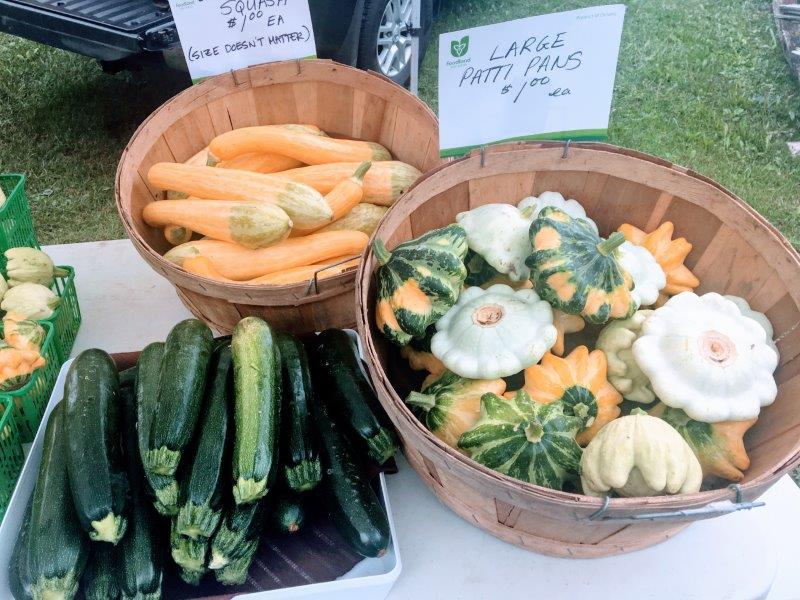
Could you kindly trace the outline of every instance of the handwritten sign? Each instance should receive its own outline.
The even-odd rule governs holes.
[[[191,77],[195,80],[259,63],[313,57],[317,54],[309,10],[308,0],[169,0]]]
[[[458,156],[484,144],[508,141],[539,139],[602,139],[606,136],[625,9],[625,5],[608,5],[528,18],[440,35],[439,52],[439,107],[441,156]]]

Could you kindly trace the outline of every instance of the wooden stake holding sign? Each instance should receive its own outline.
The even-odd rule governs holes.
[[[492,143],[523,140],[548,139],[597,140],[606,137],[625,9],[625,5],[618,4],[545,15],[442,34],[439,46],[439,107],[441,155],[446,157],[463,155],[473,148]]]
[[[308,0],[170,0],[170,5],[192,81],[261,63],[316,57],[316,48]]]

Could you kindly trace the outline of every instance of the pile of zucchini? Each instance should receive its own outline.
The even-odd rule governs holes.
[[[101,350],[86,350],[75,359],[66,379],[64,399],[53,411],[47,424],[40,470],[9,570],[16,598],[73,598],[81,587],[87,600],[125,598],[160,599],[164,570],[170,567],[167,549],[183,580],[196,585],[210,569],[222,584],[243,584],[264,530],[292,533],[304,526],[306,498],[313,496],[355,551],[368,558],[383,555],[391,542],[387,517],[365,473],[365,460],[382,464],[394,454],[395,438],[363,372],[354,342],[345,331],[327,330],[305,344],[293,336],[274,332],[262,319],[248,316],[238,324],[231,337],[215,340],[206,324],[192,319],[177,324],[164,342],[147,345],[134,368],[119,373],[111,357]]]

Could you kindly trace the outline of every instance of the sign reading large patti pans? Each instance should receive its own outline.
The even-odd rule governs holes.
[[[498,142],[537,139],[604,139],[607,131],[625,9],[625,5],[617,4],[545,15],[442,34],[439,47],[439,105],[441,156],[456,156],[482,145]]]
[[[266,62],[316,57],[316,47],[309,9],[308,0],[169,0],[184,54],[192,79],[197,80],[228,71]]]

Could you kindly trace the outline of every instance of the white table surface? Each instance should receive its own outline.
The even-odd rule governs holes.
[[[390,496],[398,532],[403,571],[389,597],[394,600],[436,600],[554,599],[583,597],[629,599],[667,598],[671,599],[800,600],[800,491],[787,475],[762,497],[767,506],[696,523],[671,540],[652,548],[617,557],[590,560],[560,559],[542,556],[511,546],[466,523],[439,503],[401,457],[399,474],[388,479]],[[76,267],[76,286],[84,318],[74,351],[96,346],[111,352],[138,350],[153,341],[162,340],[176,322],[191,315],[178,299],[169,282],[154,273],[138,255],[128,240],[53,246],[45,248],[57,263]]]

